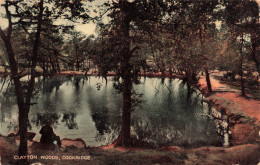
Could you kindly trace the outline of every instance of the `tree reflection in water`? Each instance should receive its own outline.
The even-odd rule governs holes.
[[[18,131],[18,126],[17,119],[18,115],[17,113],[16,117],[12,116],[12,107],[16,106],[16,98],[14,90],[12,87],[11,82],[8,76],[5,76],[0,79],[0,101],[0,119],[1,123],[4,123],[6,123],[5,128],[2,128],[0,129],[7,129],[8,132],[14,132]],[[2,124],[1,124],[1,128],[2,126]],[[0,134],[2,134],[1,132]]]
[[[107,85],[100,79],[95,77],[77,76],[56,76],[54,77],[39,77],[36,85],[37,90],[32,101],[34,104],[31,108],[30,115],[30,124],[32,131],[38,133],[41,126],[45,124],[47,120],[51,121],[56,133],[63,138],[82,138],[89,145],[95,146],[104,145],[113,141],[118,137],[121,123],[122,93],[118,92],[120,88],[120,83],[113,86],[114,82],[109,79]],[[132,135],[141,140],[155,143],[159,145],[178,145],[189,146],[209,144],[214,144],[218,141],[213,122],[204,115],[203,105],[201,105],[201,100],[193,90],[189,91],[187,84],[177,79],[170,79],[162,84],[161,79],[155,78],[140,79],[140,85],[134,85],[133,94],[133,109],[131,125]],[[13,89],[10,84],[8,88],[8,81],[1,78],[0,85],[3,89],[0,94],[1,111],[0,115],[0,119],[3,126],[0,130],[0,134],[6,135],[16,127],[17,123],[17,109]]]
[[[78,126],[76,120],[76,113],[71,112],[69,113],[63,113],[63,117],[61,121],[62,122],[64,122],[69,129],[78,129]]]
[[[35,122],[33,119],[32,122],[37,126],[42,126],[46,124],[48,120],[49,121],[51,122],[51,126],[52,125],[54,126],[54,128],[56,123],[57,125],[60,117],[60,115],[59,115],[55,112],[53,113],[37,113],[36,116],[37,116]]]
[[[107,140],[110,141],[114,140],[118,135],[119,131],[119,124],[118,122],[120,118],[119,118],[120,116],[117,117],[109,115],[109,109],[105,107],[101,108],[102,109],[92,108],[92,109],[91,113],[93,121],[95,122],[95,126],[98,132],[98,133],[95,138],[97,141],[101,141],[104,140],[104,135],[106,134],[110,135],[109,136]]]
[[[116,93],[115,97],[116,95],[117,97],[117,91],[112,90],[114,89],[110,89],[108,90],[105,85],[105,87],[101,88],[101,86],[97,87],[97,84],[102,84],[99,82],[100,83],[95,83],[96,87],[95,91],[106,90],[97,99],[95,95],[92,95],[88,100],[88,104],[90,108],[92,120],[93,120],[95,124],[95,128],[96,128],[98,132],[95,137],[95,140],[100,142],[103,141],[107,141],[111,142],[116,139],[119,133],[120,129],[120,121],[121,123],[120,116],[120,105],[117,105],[118,98],[116,97],[112,98],[109,90],[111,90]],[[112,103],[114,105],[111,107]]]

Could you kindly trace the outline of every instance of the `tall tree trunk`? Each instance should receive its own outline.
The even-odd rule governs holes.
[[[78,50],[79,49],[75,48],[75,58],[73,66],[75,63],[76,67],[75,65],[76,68],[76,71],[79,71],[79,57]],[[75,47],[76,47],[76,46],[75,45]]]
[[[256,68],[259,74],[260,74],[260,68],[259,55],[258,57],[256,51],[257,43],[257,39],[254,34],[251,34],[252,49],[251,56],[254,62],[255,62]]]
[[[24,98],[23,96],[21,84],[19,78],[18,71],[18,67],[17,63],[13,49],[10,39],[11,39],[11,34],[12,28],[13,27],[9,26],[10,34],[9,35],[5,35],[3,31],[0,28],[0,35],[3,40],[5,44],[6,50],[7,53],[10,66],[11,74],[11,79],[13,80],[14,84],[17,102],[18,107],[19,111],[19,132],[20,138],[19,155],[22,156],[27,155],[27,124],[26,117],[28,120],[28,113],[26,113],[27,111],[25,107]],[[20,161],[19,159],[19,164],[24,164],[26,163],[26,159],[21,159]]]
[[[243,76],[243,70],[241,65],[241,72],[240,70],[241,74],[240,80],[241,86],[241,94],[242,96],[246,96],[245,91],[244,83]]]
[[[77,57],[76,66],[76,70],[79,71],[80,69],[80,63],[78,58]]]
[[[52,66],[52,71],[54,71],[54,73],[57,73],[56,67],[51,57],[48,58],[50,58],[51,68]]]
[[[244,84],[244,82],[243,75],[244,77],[243,72],[243,40],[244,42],[243,36],[243,32],[241,38],[240,53],[240,74],[241,78],[240,76],[241,90],[241,94],[242,96],[246,96]]]
[[[58,57],[58,53],[55,49],[54,53],[55,55],[55,60],[57,69],[55,69],[59,72],[57,73],[60,73],[60,67]]]
[[[207,62],[205,65],[206,65],[205,68],[206,80],[209,94],[210,92],[211,94],[212,90],[210,79],[208,68]],[[202,52],[202,56],[205,57],[205,51],[203,39],[203,30],[201,27],[200,32],[200,40]]]
[[[31,74],[31,78],[29,82],[27,90],[26,97],[23,107],[19,107],[19,130],[21,130],[20,133],[20,139],[19,154],[20,156],[27,155],[27,133],[28,117],[31,101],[33,91],[35,83],[35,69],[37,62],[38,56],[38,52],[40,41],[40,37],[42,21],[43,9],[44,11],[43,4],[43,0],[41,0],[39,3],[39,14],[37,20],[38,21],[37,26],[37,30],[35,35],[35,39],[33,47],[32,56]],[[22,159],[20,163],[24,163]],[[18,96],[20,94],[17,94],[17,98]]]
[[[123,48],[121,56],[122,56],[122,63],[121,61],[122,67],[121,72],[123,75],[123,105],[122,116],[121,131],[119,136],[116,142],[115,143],[116,146],[128,146],[130,141],[130,135],[131,115],[131,99],[132,81],[131,74],[130,55],[131,57],[130,48],[130,38],[129,33],[130,21],[127,17],[125,13],[125,9],[126,11],[128,7],[128,3],[127,0],[121,0],[120,2],[119,0],[120,10],[120,16],[121,20],[120,30],[122,37],[122,44]]]
[[[205,68],[206,80],[209,94],[210,93],[212,92],[211,82],[210,81],[210,77],[209,73],[208,68]]]
[[[130,142],[130,134],[131,116],[131,97],[132,81],[130,76],[128,75],[126,70],[124,74],[123,93],[123,105],[122,118],[121,129],[120,134],[116,142],[116,146],[128,146]]]
[[[27,155],[27,132],[28,118],[29,106],[28,108],[24,106],[19,108],[19,132],[20,138],[19,155],[22,156]]]

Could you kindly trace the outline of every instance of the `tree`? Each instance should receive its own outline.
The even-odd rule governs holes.
[[[10,11],[9,12],[9,7],[12,5],[16,5],[20,2],[16,2],[6,1],[4,5],[6,12],[7,17],[9,22],[6,34],[1,28],[0,31],[0,35],[5,44],[6,51],[9,59],[9,63],[11,70],[11,78],[14,82],[15,87],[15,91],[17,95],[17,102],[19,110],[19,128],[20,140],[19,155],[27,155],[27,131],[28,117],[29,109],[31,102],[32,91],[34,86],[35,80],[34,81],[35,76],[34,72],[35,72],[36,61],[35,59],[37,56],[40,37],[41,25],[43,10],[43,1],[40,1],[37,8],[39,13],[38,17],[37,30],[35,34],[35,41],[33,47],[32,59],[31,68],[31,78],[27,87],[26,93],[24,93],[26,91],[22,91],[22,85],[19,79],[18,66],[15,56],[11,41],[11,36],[13,28],[12,15]],[[25,98],[22,96],[25,94]]]
[[[250,54],[252,59],[256,64],[256,68],[259,72],[259,62],[256,56],[256,47],[258,46],[256,36],[259,31],[259,23],[257,23],[257,21],[259,17],[259,9],[258,5],[255,1],[243,0],[241,1],[236,1],[228,2],[224,3],[225,7],[226,7],[224,11],[225,15],[223,19],[223,20],[228,26],[232,32],[233,37],[236,42],[239,43],[239,71],[241,88],[241,92],[242,96],[246,96],[245,89],[245,84],[244,71],[245,59],[249,57]],[[245,43],[249,38],[250,40],[251,46],[247,47]]]
[[[77,71],[78,71],[81,69],[79,68],[84,69],[84,62],[87,58],[91,52],[93,50],[90,50],[91,40],[95,37],[92,35],[88,36],[88,37],[83,34],[80,32],[74,30],[70,31],[69,30],[69,35],[67,40],[70,40],[66,43],[65,44],[65,51],[68,56],[68,62],[74,70],[74,65]]]
[[[39,53],[38,62],[37,60],[38,65],[42,68],[43,72],[43,75],[47,75],[51,73],[59,73],[60,71],[60,64],[63,59],[64,58],[62,54],[63,48],[64,43],[62,35],[59,31],[54,25],[44,24],[44,31],[42,31],[42,41],[44,41],[40,43]]]
[[[19,111],[19,130],[20,138],[19,155],[22,156],[27,155],[27,135],[28,115],[31,103],[31,99],[35,83],[35,68],[37,64],[39,57],[39,48],[41,40],[41,34],[43,30],[43,24],[50,23],[50,20],[58,18],[76,19],[76,17],[81,16],[87,18],[87,14],[81,15],[79,11],[84,11],[82,7],[81,1],[75,0],[73,2],[69,1],[49,1],[42,0],[33,2],[20,0],[16,1],[6,0],[3,5],[6,12],[6,17],[8,20],[8,26],[6,30],[2,30],[0,27],[0,35],[5,45],[6,53],[8,57],[11,73],[11,78],[14,83],[15,91],[17,98],[17,103]],[[19,67],[17,61],[16,56],[11,38],[12,36],[13,29],[15,25],[20,25],[27,34],[27,36],[31,38],[33,44],[29,55],[28,66],[30,69],[30,79],[27,84],[22,84],[20,80],[19,71]],[[20,164],[26,164],[26,160],[21,160]],[[64,12],[72,9],[70,14]],[[14,8],[15,10],[11,12],[10,8]]]
[[[103,36],[108,39],[112,39],[115,47],[110,47],[111,51],[115,56],[117,66],[118,76],[123,78],[123,86],[122,84],[123,98],[122,121],[120,134],[118,138],[115,142],[115,145],[126,146],[130,145],[130,129],[132,105],[132,96],[133,70],[133,65],[131,62],[133,59],[133,53],[138,50],[138,46],[132,47],[133,43],[133,39],[132,34],[137,31],[139,31],[138,34],[144,31],[148,31],[153,26],[152,22],[156,22],[160,17],[162,13],[163,0],[155,1],[150,1],[144,0],[138,1],[118,0],[116,3],[114,0],[112,4],[104,3],[104,6],[111,12],[107,15],[111,18],[109,24],[107,31],[108,36]]]
[[[209,47],[213,48],[215,46],[210,44],[210,42],[214,36],[216,30],[215,23],[218,13],[218,5],[220,5],[220,1],[213,1],[208,0],[204,1],[180,1],[173,3],[168,7],[167,14],[168,14],[164,22],[164,27],[167,31],[165,36],[170,36],[172,39],[172,44],[170,44],[174,53],[171,53],[173,58],[172,59],[175,66],[180,74],[185,73],[185,80],[190,83],[195,84],[198,82],[198,73],[201,71],[205,71],[206,75],[206,80],[209,92],[212,92],[210,80],[209,71],[211,64],[214,60],[214,56],[212,56],[208,48]]]

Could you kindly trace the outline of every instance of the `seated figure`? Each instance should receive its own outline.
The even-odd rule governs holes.
[[[55,134],[52,127],[51,128],[51,123],[52,122],[48,121],[45,126],[42,127],[39,133],[42,135],[40,141],[42,143],[53,144],[54,141],[57,141],[57,144],[60,148],[61,144],[60,137]]]

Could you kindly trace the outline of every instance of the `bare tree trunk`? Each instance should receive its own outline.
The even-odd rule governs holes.
[[[256,50],[257,44],[257,40],[255,36],[253,35],[255,34],[251,34],[252,48],[251,56],[254,62],[255,62],[256,68],[259,74],[260,74],[260,65],[259,58],[260,60],[259,56],[257,56]]]
[[[132,84],[131,77],[125,73],[127,73],[126,71],[124,74],[123,95],[123,107],[122,118],[121,129],[120,134],[115,144],[117,145],[115,146],[128,146],[130,142],[130,134],[131,116],[131,94]]]
[[[77,57],[76,64],[76,71],[79,71],[80,69],[80,63],[78,58]]]
[[[210,93],[212,92],[212,89],[210,79],[208,68],[208,64],[206,62],[205,66],[206,64],[205,68],[206,80],[209,94]],[[203,39],[203,29],[200,29],[200,38],[202,53],[203,58],[205,55],[205,51]]]
[[[55,60],[58,73],[60,73],[60,67],[58,57],[58,52],[55,50],[54,54],[55,52]]]
[[[52,67],[52,71],[54,71],[54,73],[57,73],[56,67],[51,57],[49,57],[51,66]]]
[[[8,35],[4,35],[6,34],[0,29],[0,35],[3,40],[5,44],[6,50],[8,57],[9,62],[11,71],[11,78],[14,82],[15,91],[16,95],[17,103],[19,111],[19,132],[20,138],[19,155],[22,156],[27,155],[27,126],[26,115],[28,120],[28,113],[26,114],[24,99],[18,73],[18,67],[17,63],[15,59],[15,55],[12,47],[11,40],[10,42],[11,38],[12,25],[8,27],[10,28],[8,28],[10,31]],[[26,159],[22,159],[18,162],[21,164],[25,164],[26,163]]]
[[[7,34],[4,33],[0,27],[0,35],[5,44],[6,50],[8,57],[9,62],[11,71],[11,78],[14,82],[15,91],[17,100],[17,103],[19,111],[19,133],[20,137],[19,156],[23,156],[27,155],[27,134],[28,116],[31,100],[33,90],[35,82],[34,77],[35,79],[35,68],[37,61],[37,57],[40,39],[41,24],[42,18],[42,14],[44,9],[43,6],[43,0],[41,0],[39,4],[40,10],[38,17],[38,20],[36,36],[33,48],[33,52],[31,70],[31,79],[30,79],[26,93],[23,93],[18,73],[18,67],[17,63],[11,42],[12,26],[12,21],[11,14],[8,8],[8,3],[6,2],[5,4],[6,14],[9,22],[7,32]],[[24,159],[20,159],[18,163],[21,164],[26,164],[28,160]]]
[[[19,155],[22,156],[27,155],[27,132],[28,118],[29,106],[27,109],[24,105],[24,107],[20,107],[19,110],[19,132],[20,138]]]
[[[245,91],[244,82],[243,77],[243,73],[242,64],[241,66],[241,71],[240,69],[241,75],[240,79],[241,87],[241,94],[242,96],[246,96]],[[242,60],[241,59],[241,61],[242,61]]]
[[[212,92],[212,89],[210,79],[209,72],[207,68],[205,68],[206,80],[209,94],[210,93]]]
[[[244,77],[243,72],[243,40],[244,42],[243,36],[243,32],[242,35],[241,39],[240,52],[240,74],[241,78],[240,76],[241,90],[241,94],[242,96],[246,96],[244,84],[244,82],[243,75]]]
[[[131,97],[132,83],[131,74],[130,55],[131,57],[130,48],[130,38],[129,33],[130,21],[127,17],[125,13],[125,10],[127,10],[128,4],[127,0],[122,0],[118,3],[120,4],[121,20],[120,30],[122,33],[122,40],[123,50],[121,55],[123,56],[122,61],[122,68],[121,72],[123,75],[123,107],[122,116],[121,131],[119,136],[115,143],[116,146],[128,146],[130,141],[130,135],[131,115]]]

